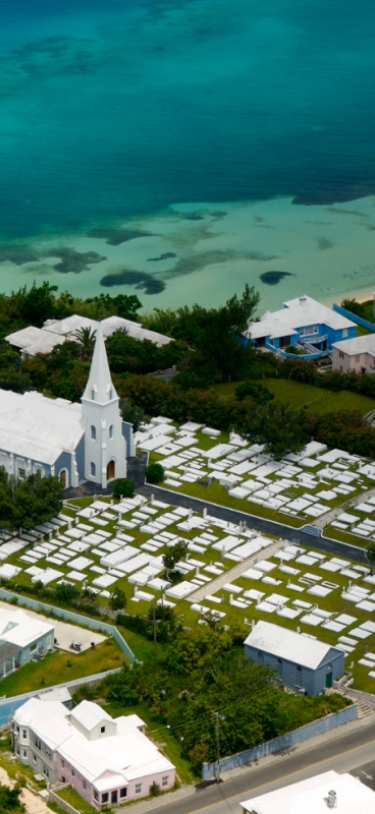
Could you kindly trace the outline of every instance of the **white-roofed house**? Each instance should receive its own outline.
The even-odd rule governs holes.
[[[288,686],[304,689],[309,695],[315,695],[332,686],[333,682],[344,672],[344,652],[338,648],[295,632],[281,626],[267,622],[259,621],[244,642],[245,655],[258,664],[269,666],[277,672],[282,682]]]
[[[13,718],[13,736],[14,750],[20,760],[33,766],[38,771],[48,776],[51,782],[69,783],[83,799],[98,809],[103,805],[115,805],[148,795],[151,786],[155,781],[163,791],[172,788],[175,781],[175,767],[144,734],[144,722],[136,715],[124,716],[114,719],[93,702],[83,701],[73,710],[69,712],[64,705],[53,702],[45,704],[33,697],[18,709]]]
[[[122,421],[119,409],[119,399],[111,379],[105,346],[100,324],[96,323],[97,327],[95,346],[88,381],[80,405],[60,398],[50,399],[34,391],[20,394],[0,389],[0,466],[4,467],[7,473],[22,478],[39,471],[42,476],[54,475],[59,476],[64,487],[77,486],[85,480],[100,484],[104,489],[110,480],[119,477],[126,477],[126,458],[134,454],[133,434],[131,425]]]
[[[54,647],[54,626],[36,617],[32,617],[22,610],[0,609],[0,678],[5,677],[33,659],[38,654],[44,653]]]
[[[338,341],[355,337],[356,327],[355,323],[328,307],[308,296],[302,296],[285,302],[283,308],[273,313],[268,311],[257,321],[249,323],[243,335],[251,343],[284,356],[288,354],[284,349],[289,346],[294,346],[307,358],[314,358],[330,351],[333,343]]]
[[[375,334],[372,333],[367,335],[355,337],[349,340],[335,342],[332,347],[332,369],[344,373],[353,371],[359,374],[370,373],[375,374]]]
[[[375,793],[358,779],[347,773],[339,774],[333,770],[326,772],[248,800],[241,803],[242,814],[296,814],[301,811],[305,814],[326,814],[330,810],[337,811],[337,814],[375,814]]]

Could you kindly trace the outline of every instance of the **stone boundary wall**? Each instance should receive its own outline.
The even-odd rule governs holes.
[[[73,806],[63,799],[51,789],[49,791],[49,802],[55,803],[58,807],[69,814],[80,814],[80,812],[76,809]]]
[[[87,684],[96,684],[103,680],[109,675],[115,674],[123,669],[120,667],[108,671],[74,679],[65,683],[42,688],[10,698],[0,698],[0,727],[8,725],[11,717],[19,707],[29,699],[46,691],[66,687],[73,691],[80,686]]]
[[[4,588],[0,588],[0,598],[18,607],[28,608],[38,613],[43,613],[51,618],[56,617],[69,622],[91,629],[103,632],[113,637],[121,649],[133,664],[137,661],[131,649],[121,634],[114,625],[109,624],[100,619],[89,617],[67,609],[54,606],[31,598],[23,595],[17,594]]]
[[[239,766],[243,766],[266,756],[282,751],[302,742],[354,720],[358,719],[358,710],[356,704],[353,704],[336,713],[332,713],[324,717],[291,732],[273,739],[258,746],[225,758],[220,760],[220,772],[229,771]],[[202,779],[206,780],[215,776],[217,769],[217,762],[209,764],[204,763],[202,767]]]

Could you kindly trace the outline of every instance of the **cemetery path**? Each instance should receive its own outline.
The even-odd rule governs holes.
[[[341,514],[349,509],[355,509],[355,506],[359,503],[365,503],[370,498],[375,497],[375,486],[373,488],[356,496],[355,498],[351,498],[346,502],[328,512],[324,513],[321,517],[314,519],[313,524],[314,526],[322,529],[336,519]]]
[[[209,595],[214,594],[226,584],[242,576],[245,571],[260,560],[267,559],[277,552],[281,548],[285,547],[285,540],[279,540],[266,547],[254,553],[247,558],[237,564],[231,569],[226,571],[215,579],[199,588],[192,594],[187,597],[189,602],[199,602],[204,599]]]

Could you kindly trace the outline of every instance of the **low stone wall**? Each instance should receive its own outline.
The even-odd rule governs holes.
[[[228,771],[240,766],[248,764],[263,757],[280,752],[315,736],[331,730],[358,718],[358,711],[357,706],[353,704],[336,713],[331,714],[284,735],[273,739],[258,746],[225,758],[220,760],[220,772]],[[217,769],[217,762],[209,764],[204,763],[202,767],[202,779],[206,780],[215,776]]]
[[[55,803],[61,809],[69,814],[79,814],[81,813],[70,804],[64,800],[54,791],[50,789],[49,794],[49,802]]]

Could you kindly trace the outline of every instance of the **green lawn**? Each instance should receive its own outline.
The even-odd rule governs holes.
[[[84,800],[78,794],[71,786],[67,786],[63,788],[56,791],[55,792],[60,798],[68,803],[76,809],[81,814],[95,814],[96,810]]]
[[[50,686],[115,668],[121,666],[124,660],[124,656],[117,643],[110,639],[94,648],[81,653],[70,654],[66,651],[59,650],[46,655],[41,662],[31,662],[1,681],[1,694],[9,697]]]
[[[337,393],[311,385],[281,378],[270,379],[266,378],[257,383],[261,384],[273,393],[276,399],[282,402],[289,403],[292,407],[299,408],[305,407],[312,412],[322,414],[339,410],[357,410],[363,414],[365,414],[374,408],[374,400],[365,396],[347,391],[341,391]],[[225,398],[233,397],[238,383],[232,382],[215,386],[216,393]]]

